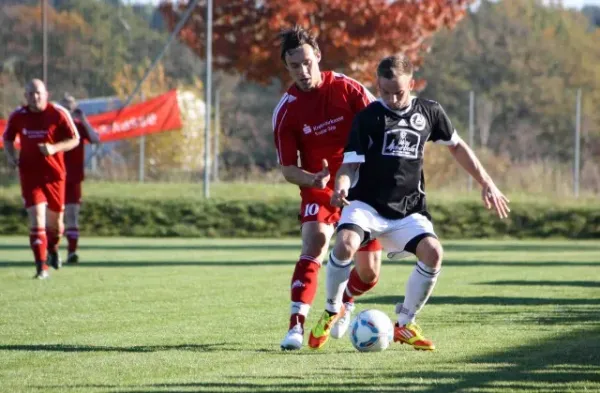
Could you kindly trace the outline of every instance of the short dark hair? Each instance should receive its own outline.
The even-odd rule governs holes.
[[[306,44],[310,45],[316,52],[319,52],[319,48],[315,36],[311,33],[298,25],[281,31],[278,36],[280,40],[281,50],[281,60],[286,64],[285,57],[287,52]]]
[[[377,68],[377,76],[382,77],[387,79],[391,79],[396,76],[405,75],[413,75],[413,65],[409,58],[403,53],[398,53],[387,57],[381,60]]]

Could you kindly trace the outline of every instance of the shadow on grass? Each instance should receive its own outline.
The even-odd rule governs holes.
[[[89,245],[82,244],[77,247],[81,250],[106,250],[108,251],[121,250],[125,251],[130,250],[134,251],[139,250],[197,250],[218,251],[263,250],[288,250],[300,252],[301,247],[301,243],[293,244],[270,243],[268,240],[263,241],[257,240],[257,244],[231,244],[227,245],[219,244],[199,244],[179,245],[161,244],[161,238],[156,238],[156,243],[152,244],[107,244],[97,245],[93,244]],[[30,250],[30,245],[24,242],[23,244],[0,244],[0,250]]]
[[[389,374],[389,378],[411,377],[426,380],[436,379],[437,383],[419,391],[426,393],[442,393],[454,391],[490,391],[493,386],[499,391],[518,391],[523,390],[541,392],[574,391],[597,391],[600,387],[600,325],[585,329],[573,329],[560,336],[532,344],[524,345],[505,351],[491,353],[467,360],[467,362],[484,366],[482,371],[433,371],[403,374]],[[581,384],[587,384],[586,389]]]
[[[251,378],[243,376],[226,377],[222,382],[209,382],[153,383],[137,385],[62,385],[56,387],[64,390],[85,388],[92,389],[109,389],[113,392],[133,393],[152,392],[156,393],[199,392],[209,393],[224,392],[256,393],[277,392],[297,393],[306,392],[358,393],[363,392],[402,392],[402,387],[410,385],[411,390],[427,393],[465,392],[470,391],[503,392],[529,391],[544,392],[573,391],[597,391],[600,387],[600,325],[592,328],[572,330],[560,336],[530,344],[460,360],[447,366],[455,369],[433,371],[381,373],[375,379],[372,371],[356,369],[341,370],[337,369],[326,369],[316,373],[321,377],[345,375],[342,383],[338,377],[324,383],[299,378],[293,382],[287,377],[264,375],[264,383],[253,383]],[[36,386],[40,389],[48,389],[48,386]]]
[[[428,305],[486,305],[490,306],[494,305],[505,306],[525,306],[548,305],[600,305],[600,298],[576,298],[572,299],[564,298],[547,298],[525,297],[484,296],[469,297],[455,296],[437,296],[433,295],[427,302]],[[360,304],[394,304],[402,301],[403,296],[366,296],[360,298]]]
[[[112,261],[86,260],[73,267],[80,268],[87,268],[85,267],[97,268],[145,267],[177,266],[234,267],[265,266],[294,265],[297,260],[292,256],[289,260],[242,261],[207,261],[205,262],[196,260],[192,261],[162,261],[158,260],[154,261]],[[521,261],[466,261],[448,259],[443,263],[447,266],[465,267],[476,266],[492,267],[507,266],[534,267],[600,267],[600,260],[596,262],[545,261],[543,262]],[[0,262],[0,268],[23,267],[30,267],[34,264],[30,260],[22,261]],[[411,266],[416,262],[409,260],[404,260],[396,261],[386,260],[382,263],[386,265],[402,265]]]
[[[175,351],[188,351],[207,352],[220,351],[239,350],[232,348],[231,344],[223,343],[215,344],[192,344],[170,345],[134,346],[125,346],[121,347],[115,346],[99,346],[87,345],[65,344],[45,344],[23,345],[0,345],[0,351],[52,352],[142,352]]]
[[[547,241],[541,241],[538,243],[533,243],[514,241],[510,240],[506,241],[499,240],[497,243],[491,244],[466,243],[462,244],[446,243],[442,241],[445,251],[460,252],[497,252],[514,251],[537,252],[554,251],[552,252],[594,251],[600,251],[600,242],[593,241],[585,242],[573,242],[569,243],[565,242],[560,244],[553,244]]]
[[[510,286],[550,286],[554,287],[557,286],[593,288],[600,288],[600,282],[596,281],[550,281],[546,280],[542,281],[514,280],[503,280],[501,281],[493,281],[476,283],[479,285],[487,285]]]

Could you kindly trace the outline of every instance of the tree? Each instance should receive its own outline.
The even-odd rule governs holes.
[[[308,27],[319,36],[319,44],[323,53],[322,68],[339,70],[366,83],[371,81],[376,65],[382,56],[398,51],[405,51],[417,65],[421,64],[423,54],[429,49],[431,36],[443,26],[452,27],[461,19],[470,0],[432,0],[410,1],[370,0],[361,1],[339,0],[310,1],[306,0],[216,0],[214,7],[213,48],[215,55],[215,66],[229,72],[237,72],[249,79],[268,84],[274,79],[288,81],[288,75],[284,68],[273,66],[279,62],[279,52],[275,38],[282,29],[298,24]],[[201,57],[205,54],[206,1],[202,0],[193,12],[193,16],[180,33],[180,39]],[[186,4],[175,5],[165,2],[160,7],[172,31],[179,18],[179,11],[185,8]]]

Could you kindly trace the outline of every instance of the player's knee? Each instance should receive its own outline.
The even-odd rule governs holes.
[[[441,268],[442,261],[443,257],[443,248],[441,244],[437,238],[429,237],[422,240],[419,244],[417,248],[417,256],[422,262],[431,267],[437,269]]]
[[[374,268],[372,267],[374,266],[368,266],[366,267],[361,269],[357,269],[357,272],[362,282],[367,283],[372,283],[377,281],[379,277],[379,270]]]
[[[336,240],[335,250],[335,254],[338,259],[347,260],[352,259],[354,255],[360,246],[361,239],[355,232],[347,230],[341,230],[338,234]]]
[[[317,233],[313,235],[304,239],[303,250],[303,254],[314,256],[320,256],[328,244],[328,240],[325,234],[321,233]]]

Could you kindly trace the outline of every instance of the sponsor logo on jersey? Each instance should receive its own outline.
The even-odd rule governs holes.
[[[408,158],[418,158],[418,151],[420,144],[421,135],[414,131],[406,129],[394,129],[385,132],[384,137],[382,154],[384,155]]]
[[[410,123],[411,127],[415,129],[421,131],[425,129],[426,123],[425,117],[422,114],[418,113],[414,113],[410,118]]]
[[[407,120],[401,119],[399,123],[397,124],[401,127],[408,127],[408,123],[405,121]]]
[[[21,132],[23,136],[25,136],[31,139],[38,139],[45,138],[48,132],[48,130],[29,130],[25,128],[23,128]]]
[[[339,116],[339,117],[328,120],[317,125],[311,127],[310,125],[304,124],[303,130],[304,134],[309,134],[313,131],[315,135],[321,135],[330,132],[335,131],[337,128],[336,124],[344,120],[344,116]]]

